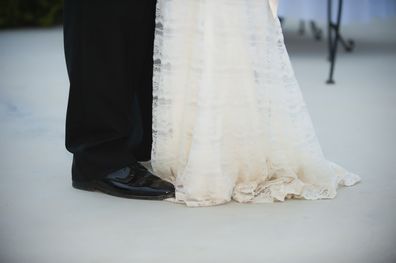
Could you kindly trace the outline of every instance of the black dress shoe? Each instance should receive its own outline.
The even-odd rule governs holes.
[[[174,197],[175,190],[173,185],[169,182],[165,181],[154,175],[138,162],[134,164],[109,174],[102,179],[95,179],[88,181],[84,181],[84,182],[73,180],[73,187],[78,189],[90,191],[99,191],[114,196],[134,199],[157,200],[162,200],[167,198]]]

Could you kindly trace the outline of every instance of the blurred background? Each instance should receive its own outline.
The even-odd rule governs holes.
[[[61,24],[62,20],[62,16],[63,0],[0,0],[0,28],[11,28],[31,26],[37,26],[46,27]]]
[[[71,187],[71,157],[64,147],[64,129],[69,85],[64,59],[62,25],[62,0],[0,0],[0,263],[66,263],[107,262],[128,263],[162,262],[183,263],[226,262],[327,263],[396,263],[396,210],[396,163],[394,159],[396,146],[396,0],[343,0],[342,21],[337,29],[338,0],[331,1],[332,19],[328,21],[328,0],[280,0],[279,14],[283,25],[286,45],[320,142],[326,157],[362,176],[362,182],[350,189],[341,189],[334,200],[304,201],[292,200],[284,203],[243,205],[234,203],[216,207],[189,209],[172,203],[130,200],[76,190]],[[338,30],[339,35],[333,84],[329,86],[331,51]],[[333,42],[329,41],[329,31]]]

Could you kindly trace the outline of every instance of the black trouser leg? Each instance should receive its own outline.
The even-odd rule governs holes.
[[[141,77],[130,79],[133,81],[132,86],[136,87],[136,96],[140,112],[142,128],[143,128],[142,139],[135,149],[135,157],[139,160],[150,160],[151,155],[152,137],[152,112],[153,92],[152,88],[153,68],[153,50],[155,23],[155,8],[156,0],[148,0],[146,5],[147,13],[143,20],[148,29],[143,32],[139,33],[141,29],[141,23],[135,22],[132,16],[130,24],[131,34],[128,34],[128,48],[130,52],[128,51],[129,71]],[[136,32],[141,35],[141,41],[136,41]],[[137,59],[137,55],[142,57]]]
[[[115,0],[109,1],[65,0],[64,23],[64,37],[66,61],[70,83],[70,89],[66,123],[66,147],[73,155],[73,180],[86,180],[103,177],[107,173],[121,168],[139,159],[148,159],[151,151],[152,63],[153,36],[154,32],[155,0],[139,0],[135,1]]]

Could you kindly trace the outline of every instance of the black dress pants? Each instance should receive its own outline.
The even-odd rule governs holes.
[[[156,0],[65,0],[64,11],[64,42],[66,62],[70,83],[70,88],[66,122],[66,147],[73,155],[73,180],[83,181],[103,177],[108,173],[120,169],[137,160],[141,161],[150,159],[152,136],[152,91],[153,49],[155,22],[155,10]]]

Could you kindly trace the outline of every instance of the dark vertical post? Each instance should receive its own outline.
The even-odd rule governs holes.
[[[329,56],[331,65],[330,66],[330,70],[329,79],[327,80],[327,84],[333,84],[335,83],[334,78],[334,72],[337,52],[338,48],[338,44],[340,40],[340,30],[341,20],[342,14],[343,0],[339,0],[338,3],[338,9],[336,21],[334,24],[332,21],[332,0],[328,0],[328,7],[329,33]],[[334,33],[334,40],[333,37],[333,31]]]

